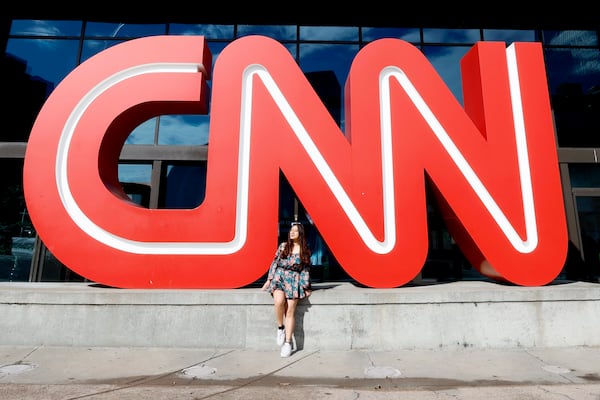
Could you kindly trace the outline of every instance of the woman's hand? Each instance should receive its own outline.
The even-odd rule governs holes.
[[[271,279],[267,279],[265,283],[263,285],[261,289],[262,290],[264,291],[267,290],[270,285],[271,281]]]

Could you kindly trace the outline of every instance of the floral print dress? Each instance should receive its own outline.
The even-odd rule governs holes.
[[[302,264],[301,260],[298,254],[291,254],[287,257],[282,257],[281,254],[287,243],[281,243],[277,250],[273,261],[269,269],[268,278],[271,282],[267,290],[272,294],[276,289],[280,289],[284,292],[287,299],[301,299],[310,295],[311,290],[310,271],[310,264]]]

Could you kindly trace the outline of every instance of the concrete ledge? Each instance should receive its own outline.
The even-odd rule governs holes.
[[[567,282],[534,288],[505,285],[484,281],[462,281],[442,284],[423,284],[392,289],[370,289],[343,282],[318,283],[310,299],[301,301],[297,316],[296,342],[297,348],[333,350],[363,349],[384,350],[456,348],[498,348],[592,346],[600,346],[600,284],[584,282]],[[4,345],[51,346],[239,348],[264,350],[276,348],[272,298],[258,288],[223,290],[132,290],[107,288],[85,283],[5,283],[0,283],[0,314],[3,320],[0,332],[0,343]]]

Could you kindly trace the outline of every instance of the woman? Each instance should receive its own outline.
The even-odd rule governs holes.
[[[269,269],[267,280],[261,289],[271,293],[274,303],[275,316],[277,324],[277,343],[281,348],[281,357],[290,357],[292,350],[292,341],[295,325],[295,316],[298,300],[310,296],[311,292],[310,270],[311,262],[311,252],[306,242],[305,232],[302,224],[294,222],[289,232],[287,242],[282,242],[277,249],[274,259]]]

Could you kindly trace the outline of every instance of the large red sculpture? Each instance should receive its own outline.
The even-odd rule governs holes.
[[[341,266],[357,281],[367,286],[383,288],[402,286],[419,274],[428,251],[425,187],[427,179],[435,189],[451,232],[470,262],[484,274],[520,285],[543,285],[553,280],[561,271],[567,251],[567,231],[543,58],[540,44],[485,42],[477,43],[462,61],[465,108],[461,106],[421,52],[409,43],[395,39],[381,39],[363,47],[354,60],[346,85],[346,133],[341,132],[284,46],[267,37],[251,36],[235,40],[219,55],[214,68],[211,110],[207,109],[206,80],[210,79],[211,56],[203,36],[156,36],[129,41],[107,49],[77,67],[51,94],[34,124],[26,152],[24,175],[25,195],[31,219],[46,246],[63,264],[92,281],[122,288],[236,288],[253,282],[266,273],[277,243],[279,170],[284,174]],[[123,142],[137,125],[155,115],[211,112],[206,197],[195,210],[144,209],[131,202],[118,182],[117,165]]]

